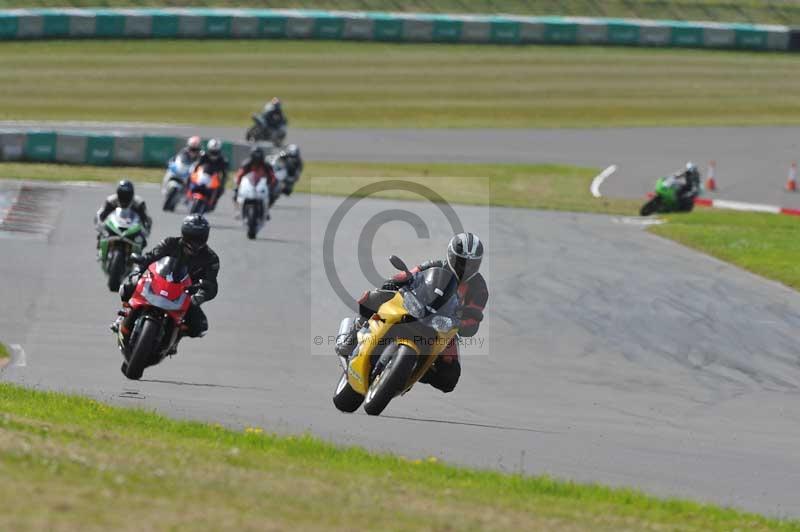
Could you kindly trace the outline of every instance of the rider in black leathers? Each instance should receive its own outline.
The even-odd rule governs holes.
[[[692,211],[695,198],[699,196],[701,189],[701,179],[699,170],[696,165],[691,162],[687,162],[685,168],[675,174],[676,178],[682,181],[677,191],[678,205],[680,211]]]
[[[152,221],[147,212],[146,205],[142,198],[134,194],[134,187],[131,181],[127,180],[123,180],[119,182],[116,193],[107,197],[103,205],[97,212],[95,218],[95,224],[98,225],[102,223],[108,215],[120,207],[124,209],[129,208],[137,214],[141,219],[145,234],[149,234],[152,225]]]
[[[471,337],[477,334],[488,299],[488,290],[485,280],[479,271],[483,255],[483,244],[477,236],[472,233],[461,233],[454,236],[448,245],[447,258],[443,260],[435,260],[427,261],[411,269],[411,274],[431,268],[447,268],[459,279],[458,292],[460,304],[461,322],[459,326],[459,337]],[[352,329],[336,340],[336,351],[339,356],[347,358],[355,346],[357,332],[366,322],[391,295],[391,291],[396,291],[407,284],[413,277],[404,271],[384,283],[379,290],[366,291],[359,301],[359,314],[354,322]],[[420,382],[429,384],[445,393],[451,392],[457,385],[461,372],[457,338],[454,338],[442,352],[436,362],[427,373],[420,378]]]
[[[265,105],[261,113],[251,116],[261,127],[266,132],[270,132],[284,129],[288,126],[288,121],[284,115],[281,102],[279,98],[275,97]]]
[[[218,292],[217,278],[221,264],[216,253],[208,247],[207,242],[210,229],[209,224],[203,216],[194,213],[184,219],[181,229],[181,237],[167,237],[149,252],[135,259],[138,269],[132,273],[120,289],[120,295],[125,309],[121,312],[125,315],[112,326],[112,330],[118,327],[126,339],[136,318],[126,305],[133,293],[141,272],[147,269],[150,264],[168,256],[184,260],[188,268],[190,277],[194,283],[200,285],[199,290],[191,296],[191,304],[184,318],[185,330],[183,335],[191,337],[203,336],[208,328],[207,318],[200,305],[215,298]]]

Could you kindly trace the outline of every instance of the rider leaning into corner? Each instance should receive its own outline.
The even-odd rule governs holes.
[[[453,272],[459,282],[458,293],[461,306],[461,321],[458,334],[462,337],[472,337],[477,333],[488,298],[488,290],[485,280],[479,271],[483,255],[483,245],[478,236],[471,233],[460,233],[452,238],[448,245],[446,259],[427,261],[411,269],[411,275],[433,267],[446,268]],[[427,383],[445,393],[451,392],[455,387],[460,377],[461,371],[458,349],[458,337],[454,337],[428,372],[419,381]],[[381,302],[387,300],[378,290],[366,291],[359,301],[359,313],[351,330],[343,338],[337,339],[336,351],[338,355],[347,358],[355,346],[357,333],[374,313]],[[397,291],[411,281],[412,276],[405,272],[401,272],[383,284],[381,290]]]
[[[149,234],[152,224],[152,220],[147,213],[146,205],[142,198],[135,195],[133,183],[128,180],[123,180],[118,183],[116,193],[107,197],[103,205],[97,212],[95,218],[95,224],[99,226],[106,218],[110,214],[118,208],[130,209],[136,213],[141,219],[145,234]]]
[[[677,194],[679,209],[687,211],[692,210],[695,198],[699,196],[701,188],[701,179],[698,167],[693,162],[687,162],[684,169],[673,175],[679,182],[677,190]]]
[[[221,182],[217,196],[213,199],[212,208],[215,207],[217,202],[224,193],[227,180],[227,175],[228,161],[222,153],[222,144],[220,140],[216,139],[210,139],[206,146],[206,150],[202,151],[196,162],[196,166],[205,166],[210,173],[219,173],[221,177]]]
[[[128,305],[128,301],[131,297],[141,274],[152,263],[164,257],[174,257],[186,264],[193,283],[200,285],[200,289],[191,297],[191,304],[184,318],[184,327],[180,336],[198,337],[203,336],[208,329],[208,322],[205,314],[200,308],[202,304],[215,298],[218,291],[217,277],[220,269],[220,262],[218,256],[207,244],[210,228],[206,219],[197,213],[186,217],[181,224],[181,237],[167,237],[149,252],[135,259],[138,269],[134,271],[120,288],[120,296],[123,303],[123,308],[118,319],[111,327],[113,331],[120,330],[126,343],[136,317]]]
[[[271,131],[286,127],[288,122],[283,112],[282,105],[280,99],[274,96],[269,102],[265,104],[260,114],[253,115],[253,119],[266,130]]]

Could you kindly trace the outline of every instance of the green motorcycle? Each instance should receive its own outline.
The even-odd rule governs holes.
[[[673,176],[659,178],[656,183],[655,192],[652,198],[641,207],[640,212],[640,216],[648,216],[655,213],[664,213],[682,211],[692,211],[693,203],[682,204],[678,196],[678,190],[680,186],[680,182]]]
[[[146,245],[145,230],[140,218],[132,209],[117,208],[114,212],[110,213],[99,228],[98,257],[103,270],[108,275],[108,288],[112,291],[117,291],[124,277],[130,272],[132,265],[130,258],[132,254],[140,254]]]

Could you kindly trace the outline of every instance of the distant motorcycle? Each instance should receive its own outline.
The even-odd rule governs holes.
[[[210,172],[207,167],[205,165],[194,168],[189,180],[189,185],[187,189],[187,197],[190,207],[190,213],[195,214],[203,214],[213,210],[221,187],[222,182],[220,174]]]
[[[693,208],[693,202],[689,202],[681,203],[677,193],[681,185],[675,176],[659,178],[656,183],[655,192],[652,198],[641,207],[640,212],[640,216],[648,216],[655,213],[684,212],[690,212]]]
[[[130,258],[132,254],[140,254],[146,245],[145,232],[141,219],[133,210],[118,208],[109,214],[98,228],[100,235],[98,243],[98,258],[104,271],[108,277],[108,288],[112,291],[117,291],[123,278],[130,272],[132,264]]]
[[[149,266],[139,279],[133,294],[128,303],[130,310],[136,316],[126,343],[121,328],[116,332],[118,345],[125,358],[124,371],[127,378],[137,380],[141,378],[145,368],[159,363],[169,354],[175,352],[184,318],[191,304],[191,295],[199,290],[200,285],[193,284],[186,267],[175,257],[165,257]]]
[[[267,125],[259,115],[253,115],[253,120],[254,124],[246,131],[246,140],[250,142],[265,141],[269,142],[278,147],[282,146],[286,137],[287,129],[285,125],[276,128],[272,128]]]
[[[269,206],[270,194],[267,176],[265,172],[257,172],[251,171],[243,176],[238,186],[237,196],[236,200],[241,209],[241,216],[249,239],[254,239],[266,220]]]
[[[193,162],[185,155],[177,155],[169,161],[167,170],[164,177],[162,187],[162,194],[164,194],[163,210],[169,212],[174,212],[175,208],[179,202],[184,192],[193,168]]]

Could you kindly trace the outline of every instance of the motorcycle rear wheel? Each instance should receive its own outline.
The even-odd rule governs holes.
[[[126,371],[126,378],[133,380],[138,380],[142,377],[144,370],[149,364],[150,360],[158,346],[161,325],[157,322],[147,318],[142,325],[142,329],[136,340],[136,344],[133,346]]]
[[[197,199],[192,202],[190,213],[193,214],[199,214],[203,215],[206,211],[206,202],[201,199]]]
[[[333,397],[333,402],[337,409],[343,412],[350,413],[354,412],[360,407],[364,400],[364,396],[357,392],[350,386],[346,372],[344,372],[341,377],[335,393]]]
[[[108,287],[110,291],[114,292],[118,291],[124,275],[125,271],[127,257],[125,255],[119,248],[112,250],[109,261],[108,274]]]
[[[408,346],[400,344],[395,354],[380,373],[373,380],[367,392],[364,404],[364,411],[370,415],[380,415],[394,397],[402,391],[412,374],[417,362],[417,353]]]

